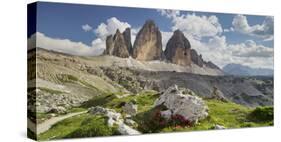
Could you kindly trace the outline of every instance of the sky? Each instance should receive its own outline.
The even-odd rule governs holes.
[[[274,18],[270,16],[261,16],[215,13],[192,11],[134,8],[88,5],[38,2],[37,7],[37,32],[28,34],[29,41],[36,39],[36,46],[74,55],[89,56],[100,55],[105,48],[105,42],[106,36],[115,33],[117,29],[124,31],[127,27],[131,27],[132,45],[136,35],[146,20],[151,19],[155,21],[162,34],[163,51],[167,42],[175,30],[180,29],[191,43],[191,48],[195,49],[200,54],[202,54],[204,60],[211,61],[221,67],[231,63],[241,64],[255,68],[269,68],[273,69],[274,33]]]

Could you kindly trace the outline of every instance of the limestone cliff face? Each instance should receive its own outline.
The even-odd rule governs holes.
[[[128,34],[130,35],[129,31],[131,30],[123,32],[126,34],[119,33],[121,32],[118,30],[117,30],[114,36],[110,35],[106,38],[106,48],[104,52],[105,55],[112,55],[123,58],[126,58],[130,56],[129,50],[127,50],[131,47],[128,47],[130,43],[129,43],[127,39],[125,39],[124,35],[126,35],[126,37],[129,37]]]
[[[131,37],[131,29],[130,28],[126,28],[124,32],[123,31],[123,35],[125,42],[125,43],[127,47],[127,49],[130,55],[132,54],[132,50]]]
[[[204,62],[202,58],[202,57],[201,53],[199,56],[196,51],[197,50],[191,49],[191,58],[192,62],[198,65],[198,66],[203,67]]]
[[[190,44],[188,40],[180,30],[175,30],[171,38],[169,40],[167,44],[166,48],[164,52],[166,59],[172,62],[172,63],[184,66],[187,66],[191,65],[191,48]]]
[[[144,25],[138,33],[136,37],[136,39],[133,46],[133,58],[143,61],[157,60],[161,60],[165,57],[164,56],[162,48],[162,40],[161,33],[158,28],[152,20],[147,20]]]

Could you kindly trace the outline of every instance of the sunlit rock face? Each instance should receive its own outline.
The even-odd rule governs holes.
[[[162,49],[162,39],[160,30],[158,28],[152,20],[147,20],[144,25],[138,33],[136,37],[136,39],[133,46],[133,58],[138,59],[136,60],[146,61],[157,60],[161,60],[165,57],[164,56]]]

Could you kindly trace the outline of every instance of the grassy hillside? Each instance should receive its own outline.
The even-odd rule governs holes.
[[[268,126],[273,125],[273,114],[273,107],[268,107],[253,109],[240,105],[229,102],[223,102],[216,100],[205,100],[209,108],[209,116],[205,119],[197,123],[196,125],[183,127],[179,126],[170,126],[159,128],[150,122],[151,115],[153,111],[153,103],[159,96],[158,92],[152,91],[142,91],[139,95],[123,97],[124,98],[118,98],[116,94],[109,94],[97,97],[84,104],[82,107],[87,108],[93,106],[101,106],[114,109],[118,112],[122,113],[120,105],[124,102],[132,101],[138,105],[138,114],[133,118],[139,125],[135,128],[143,133],[166,132],[184,131],[203,130],[207,130],[214,129],[214,125],[221,125],[227,128],[240,128],[247,127]],[[88,114],[83,114],[81,115],[72,117],[62,121],[53,126],[50,130],[40,135],[38,139],[43,140],[63,138],[82,137],[101,136],[118,135],[114,127],[111,128],[106,125],[106,118],[99,116]]]

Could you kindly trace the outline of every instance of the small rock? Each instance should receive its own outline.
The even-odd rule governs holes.
[[[122,108],[124,113],[125,112],[127,114],[132,115],[132,116],[136,115],[137,111],[137,105],[132,103],[133,102],[128,102],[130,103],[126,103]]]
[[[53,113],[62,114],[66,114],[67,112],[65,108],[61,106],[57,106],[59,107],[54,107],[50,109],[49,113]]]
[[[88,112],[95,115],[97,114],[102,115],[106,115],[104,116],[108,117],[108,121],[107,122],[108,126],[113,126],[115,124],[121,124],[123,120],[121,117],[121,114],[116,112],[115,110],[105,108],[98,106],[90,108]]]
[[[137,123],[131,119],[125,119],[125,123],[130,126],[135,126]]]
[[[224,126],[216,124],[214,127],[214,129],[219,129],[217,130],[226,129]]]
[[[140,132],[130,127],[125,124],[120,124],[118,128],[118,131],[123,135],[133,135],[142,134]]]

